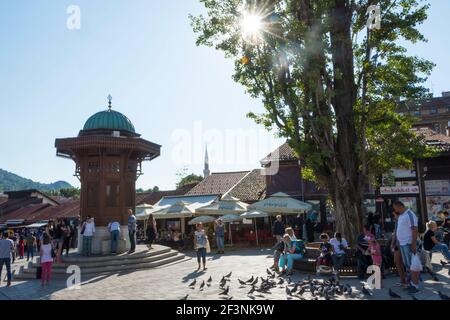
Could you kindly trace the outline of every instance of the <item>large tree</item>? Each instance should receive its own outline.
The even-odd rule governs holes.
[[[287,138],[291,146],[303,160],[307,169],[321,186],[328,190],[336,212],[337,230],[344,233],[349,240],[355,240],[362,226],[364,190],[380,174],[394,167],[411,166],[411,159],[425,151],[419,143],[419,139],[411,132],[411,119],[396,112],[399,100],[416,100],[426,98],[429,92],[422,85],[434,66],[431,62],[409,55],[402,44],[408,42],[426,41],[417,28],[427,17],[428,5],[420,0],[238,0],[198,0],[205,5],[206,14],[190,18],[193,28],[198,35],[197,44],[212,46],[225,52],[226,56],[235,60],[234,80],[243,85],[251,96],[261,100],[266,110],[263,114],[248,114],[257,122],[269,128],[276,127],[281,135]],[[367,24],[373,5],[379,5],[381,16],[381,29],[373,28]]]

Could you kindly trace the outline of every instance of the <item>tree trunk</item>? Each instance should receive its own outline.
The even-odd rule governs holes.
[[[355,244],[358,236],[362,230],[363,222],[362,196],[358,189],[350,186],[344,186],[338,183],[334,183],[334,193],[333,200],[336,212],[336,232],[342,233],[342,236],[348,240],[350,244]]]

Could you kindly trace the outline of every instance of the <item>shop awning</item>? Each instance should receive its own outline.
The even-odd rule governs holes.
[[[271,215],[284,214],[297,214],[302,213],[308,211],[312,209],[312,205],[308,203],[292,198],[288,195],[284,193],[279,192],[265,199],[255,203],[249,206],[249,210],[255,210],[262,211],[266,212]]]

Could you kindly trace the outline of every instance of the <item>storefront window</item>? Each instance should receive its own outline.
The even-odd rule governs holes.
[[[106,187],[106,198],[107,206],[110,207],[117,207],[119,204],[119,184],[117,183],[113,184],[108,184]]]

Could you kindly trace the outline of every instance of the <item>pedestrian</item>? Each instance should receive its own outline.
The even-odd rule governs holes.
[[[345,251],[349,249],[347,240],[343,238],[341,233],[337,232],[336,232],[333,237],[330,241],[330,243],[333,247],[333,252],[331,256],[332,261],[333,265],[334,273],[337,276],[339,276],[339,270],[341,269],[345,262],[347,253]]]
[[[424,235],[424,237],[423,246],[424,250],[431,252],[441,252],[447,261],[450,262],[450,252],[448,247],[445,243],[439,242],[436,238],[435,233],[437,229],[437,225],[435,221],[429,221],[426,225],[427,230],[426,231]]]
[[[305,223],[306,238],[308,243],[310,243],[314,242],[314,227],[315,225],[310,218],[308,218]]]
[[[330,239],[328,235],[329,234],[323,233],[320,235],[320,239],[322,242],[319,247],[319,250],[320,254],[318,258],[316,263],[318,271],[323,270],[328,272],[328,268],[331,273],[331,268],[330,268],[332,264],[331,256],[333,252],[333,247],[329,242]]]
[[[65,248],[67,256],[69,253],[71,240],[72,234],[72,228],[69,222],[67,222],[69,221],[65,222],[65,225],[63,229],[63,243],[62,245],[61,256]]]
[[[11,261],[12,255],[15,249],[14,250],[14,245],[13,241],[9,238],[8,232],[4,232],[1,239],[0,240],[0,284],[2,281],[3,277],[1,276],[3,268],[3,265],[6,265],[7,275],[7,287],[11,286],[12,275],[11,272]]]
[[[281,257],[285,250],[285,244],[284,240],[283,240],[279,242],[273,247],[274,251],[274,262],[272,267],[270,268],[273,270],[278,273],[280,272],[279,267],[279,261]]]
[[[395,222],[394,229],[394,231],[391,237],[391,242],[390,246],[394,257],[394,263],[395,265],[400,278],[400,282],[396,284],[398,285],[396,286],[401,286],[405,288],[408,288],[408,282],[403,263],[402,259],[398,240],[396,239],[396,235],[397,223],[399,215],[394,211],[393,214]]]
[[[206,265],[206,255],[208,244],[208,239],[204,229],[202,223],[198,223],[196,226],[196,230],[194,234],[194,247],[197,252],[198,269],[197,270],[198,272],[201,268],[201,262],[203,262],[203,270],[207,270]]]
[[[407,209],[401,201],[397,200],[393,205],[394,209],[399,215],[396,233],[396,239],[398,240],[403,263],[410,280],[408,291],[409,293],[414,294],[419,291],[419,281],[420,271],[411,269],[412,258],[416,260],[418,231],[418,220],[416,214],[411,209]]]
[[[154,218],[152,214],[150,214],[149,217],[147,224],[146,235],[148,244],[148,248],[149,250],[152,249],[152,245],[156,238],[157,232],[156,220]]]
[[[215,223],[216,242],[218,250],[217,254],[223,254],[224,252],[224,237],[225,229],[224,224],[221,218],[219,218]]]
[[[130,242],[130,249],[128,252],[128,254],[134,253],[135,252],[136,242],[136,236],[137,222],[136,218],[131,209],[128,209],[128,230]]]
[[[31,260],[33,260],[34,256],[34,249],[36,246],[36,238],[34,234],[35,233],[30,233],[26,239],[27,253],[27,260],[28,262],[31,256]]]
[[[25,243],[24,238],[21,234],[19,237],[18,246],[18,251],[19,259],[24,259],[24,255]]]
[[[373,265],[375,265],[379,267],[381,272],[382,264],[382,252],[380,244],[376,241],[376,237],[372,235],[370,235],[365,238],[368,242],[368,249],[371,256]],[[382,283],[381,286],[383,287]]]
[[[291,235],[286,233],[283,237],[284,244],[284,253],[280,256],[279,265],[282,274],[286,273],[290,277],[293,273],[294,261],[302,259],[306,251],[305,246],[302,240],[293,240]]]
[[[83,241],[82,254],[86,256],[90,256],[92,252],[92,239],[95,232],[95,223],[93,218],[89,215],[83,225],[82,228],[81,232],[83,236]]]
[[[111,245],[111,253],[113,254],[117,254],[117,251],[118,241],[120,237],[120,223],[116,221],[115,221],[108,223],[108,229],[110,233]]]
[[[288,234],[290,237],[292,241],[296,241],[297,239],[297,238],[294,231],[292,227],[289,227],[285,229],[285,234]],[[283,237],[284,239],[284,236]]]
[[[54,230],[53,244],[56,250],[56,257],[55,261],[56,263],[60,263],[60,257],[62,253],[64,240],[64,235],[65,225],[63,220],[58,219],[56,223],[55,232]]]
[[[285,228],[284,224],[283,224],[281,215],[277,215],[276,218],[276,219],[272,227],[272,232],[274,237],[276,237],[276,239],[277,243],[281,241],[283,237]]]
[[[52,267],[53,261],[56,256],[55,249],[48,235],[44,235],[43,244],[42,242],[40,253],[40,259],[42,272],[41,273],[41,284],[43,288],[45,283],[49,286],[51,277]]]
[[[18,238],[16,234],[15,233],[11,233],[13,234],[9,236],[9,238],[12,242],[13,243],[12,258],[12,263],[14,264],[16,259],[17,253],[17,240]]]
[[[368,225],[363,226],[363,233],[357,237],[356,250],[355,254],[357,262],[358,278],[362,280],[365,278],[368,266],[372,265],[372,261],[370,253],[368,251],[369,246],[366,237],[374,235],[370,231],[371,227]]]

